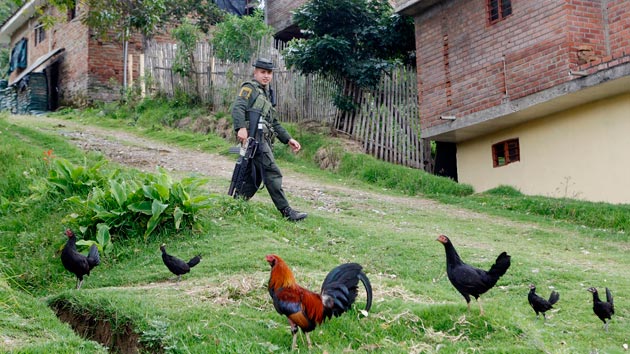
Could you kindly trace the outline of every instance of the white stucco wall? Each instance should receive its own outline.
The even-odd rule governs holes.
[[[529,195],[539,195],[580,199],[613,203],[630,203],[630,93],[582,106],[557,114],[544,117],[522,125],[477,139],[458,144],[457,155],[459,182],[473,185],[477,193],[502,185],[510,185]],[[518,137],[520,146],[520,161],[493,169],[491,145],[497,142]]]

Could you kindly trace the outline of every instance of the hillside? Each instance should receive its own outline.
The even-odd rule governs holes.
[[[217,195],[217,206],[203,217],[200,230],[169,235],[159,235],[146,241],[119,240],[113,254],[103,257],[103,263],[87,278],[81,291],[73,290],[75,279],[64,270],[54,252],[63,246],[63,223],[41,226],[36,223],[3,231],[5,239],[13,239],[16,255],[8,258],[13,270],[31,289],[35,297],[46,302],[74,324],[93,323],[93,328],[82,328],[94,338],[117,339],[119,350],[152,352],[231,353],[289,352],[291,336],[285,318],[275,313],[265,286],[270,272],[264,256],[272,252],[282,256],[292,268],[299,283],[317,291],[326,273],[337,264],[349,261],[361,263],[372,283],[376,300],[368,317],[356,310],[327,322],[312,333],[316,352],[456,353],[460,352],[521,353],[623,352],[630,332],[627,295],[630,289],[627,236],[539,218],[509,218],[489,215],[419,197],[410,197],[349,181],[304,173],[299,166],[282,164],[286,190],[294,206],[311,214],[303,223],[293,224],[282,220],[263,189],[250,203],[238,203],[224,197],[235,158],[148,140],[130,132],[85,125],[78,120],[11,116],[7,122],[63,139],[83,150],[95,151],[126,166],[154,172],[158,164],[177,177],[192,173],[210,178],[206,190]],[[440,234],[448,234],[465,262],[488,269],[498,254],[506,250],[512,257],[512,266],[493,289],[481,296],[486,314],[482,318],[474,301],[468,314],[465,301],[446,279],[444,249],[435,239]],[[161,262],[158,246],[165,241],[171,252],[184,258],[200,252],[204,260],[177,284]],[[607,333],[593,313],[588,286],[610,287],[615,297],[616,312]],[[528,284],[535,282],[542,297],[554,289],[560,293],[560,301],[548,315],[547,321],[537,320],[527,301]],[[10,125],[1,134],[15,136],[45,152],[44,144],[15,131]],[[48,231],[47,243],[38,248],[28,240]],[[28,252],[37,263],[28,263],[18,252]],[[16,335],[12,346],[3,349],[19,352]],[[298,346],[305,352],[306,344],[301,335]],[[121,345],[123,337],[135,340]]]

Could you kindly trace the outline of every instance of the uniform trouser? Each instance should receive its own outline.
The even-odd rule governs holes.
[[[289,206],[289,205],[282,187],[282,175],[280,170],[276,164],[270,145],[265,139],[260,144],[254,158],[246,171],[247,178],[242,188],[241,195],[246,199],[250,199],[258,190],[261,182],[264,182],[266,188],[273,202],[278,210],[282,210]],[[253,165],[254,170],[252,173],[252,166]]]

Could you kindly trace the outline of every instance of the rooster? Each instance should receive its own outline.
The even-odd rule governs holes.
[[[536,287],[533,283],[529,285],[530,290],[528,294],[528,301],[531,306],[535,312],[538,319],[540,313],[542,313],[545,320],[546,320],[545,312],[553,308],[552,306],[559,300],[559,295],[556,291],[552,291],[548,300],[547,300],[536,294]]]
[[[312,346],[309,335],[317,326],[333,316],[339,316],[349,309],[355,301],[358,293],[358,280],[362,282],[367,294],[367,300],[365,311],[370,311],[372,300],[372,288],[369,280],[359,264],[353,263],[342,264],[332,270],[326,277],[323,283],[319,294],[308,290],[298,285],[288,265],[278,255],[266,255],[266,261],[271,265],[271,272],[268,287],[269,292],[276,310],[279,314],[287,316],[293,338],[292,343],[292,349],[297,349],[297,338],[298,326],[305,334],[309,348]]]
[[[66,229],[65,233],[68,239],[62,251],[60,258],[65,269],[75,274],[77,278],[77,283],[76,290],[80,289],[83,282],[83,275],[90,275],[90,271],[95,267],[100,264],[100,258],[97,246],[94,243],[90,248],[87,257],[76,251],[76,236],[72,230]]]
[[[197,255],[192,258],[187,262],[184,261],[174,256],[167,254],[165,246],[167,245],[163,244],[159,247],[162,253],[162,259],[167,268],[174,274],[177,275],[177,282],[181,281],[180,280],[182,275],[190,272],[190,269],[200,263],[201,259],[201,255]]]
[[[480,310],[480,315],[483,316],[484,312],[479,296],[485,293],[495,285],[500,277],[504,275],[510,266],[511,258],[506,252],[502,252],[498,257],[488,272],[469,265],[463,262],[448,237],[444,235],[440,235],[436,240],[444,245],[446,256],[447,276],[452,284],[461,294],[466,299],[468,311],[470,310],[470,296],[472,296],[477,300]]]
[[[610,320],[614,312],[614,307],[613,298],[612,294],[608,288],[606,288],[606,302],[600,300],[597,289],[593,287],[586,289],[593,294],[593,310],[600,320],[604,321],[604,327],[607,332],[608,330],[608,323],[606,319]]]

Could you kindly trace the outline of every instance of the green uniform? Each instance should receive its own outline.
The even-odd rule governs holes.
[[[232,110],[233,123],[235,131],[244,128],[248,129],[249,125],[246,112],[250,109],[255,109],[262,112],[261,121],[264,125],[264,136],[254,157],[253,162],[255,173],[251,172],[252,163],[246,172],[248,178],[239,194],[249,200],[258,190],[261,182],[265,185],[277,209],[281,211],[290,206],[282,188],[282,174],[275,161],[271,148],[272,140],[275,135],[282,143],[287,144],[291,138],[290,134],[283,128],[277,119],[275,110],[272,106],[269,91],[256,81],[248,81],[243,84],[235,101]]]

